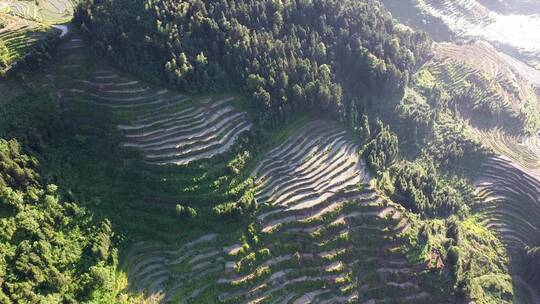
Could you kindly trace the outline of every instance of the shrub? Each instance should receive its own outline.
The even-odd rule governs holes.
[[[188,206],[184,206],[180,204],[177,204],[176,207],[176,213],[179,217],[183,218],[187,218],[192,219],[196,217],[197,217],[197,211],[193,208]]]

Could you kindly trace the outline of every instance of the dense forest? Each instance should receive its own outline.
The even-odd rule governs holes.
[[[57,185],[43,183],[39,174],[39,163],[37,159],[22,152],[20,144],[15,140],[7,141],[0,138],[0,232],[0,292],[0,303],[79,303],[89,301],[109,301],[102,296],[109,296],[113,288],[110,284],[114,279],[116,253],[110,250],[112,234],[110,224],[106,221],[101,222],[95,221],[87,210],[76,203],[67,201],[59,194]]]
[[[412,73],[428,58],[431,42],[424,33],[416,33],[398,26],[377,0],[363,1],[288,1],[161,1],[87,1],[82,3],[76,13],[76,21],[94,42],[100,53],[113,60],[122,68],[136,73],[150,80],[165,81],[182,89],[201,91],[226,87],[240,87],[251,98],[263,124],[274,124],[290,118],[293,113],[320,110],[345,119],[354,126],[358,125],[362,114],[371,109],[384,107],[400,99]]]
[[[117,256],[111,224],[108,220],[97,217],[62,186],[53,183],[47,170],[47,160],[43,158],[45,149],[51,144],[53,136],[68,126],[61,122],[60,108],[57,102],[45,92],[26,88],[27,93],[21,95],[14,99],[0,102],[0,303],[62,303],[103,302],[110,301],[113,294]]]

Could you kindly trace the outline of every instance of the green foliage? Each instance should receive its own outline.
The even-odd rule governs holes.
[[[55,185],[42,185],[37,171],[37,160],[27,155],[23,154],[17,140],[6,141],[0,138],[0,278],[0,298],[1,302],[26,303],[74,303],[91,302],[102,296],[106,289],[109,294],[112,292],[111,283],[114,279],[115,259],[111,250],[111,223],[94,221],[88,211],[75,203],[64,201],[59,194]]]
[[[421,154],[435,161],[437,165],[448,171],[473,177],[480,171],[480,166],[485,159],[491,155],[490,151],[484,148],[480,142],[469,132],[469,124],[447,108],[448,99],[450,98],[444,90],[440,90],[436,84],[427,94],[421,86],[415,90],[408,90],[406,95],[396,109],[401,123],[397,133],[405,146],[400,147],[413,155]],[[423,74],[429,73],[425,70],[422,70]],[[421,96],[418,92],[423,92]]]
[[[44,93],[38,92],[32,90],[27,93],[11,101],[0,103],[0,138],[17,138],[23,145],[27,145],[34,149],[39,150],[43,144],[43,140],[58,128],[59,124],[59,106],[51,97]]]
[[[457,287],[463,290],[466,298],[477,303],[511,303],[513,296],[512,280],[508,268],[509,260],[504,246],[496,236],[474,218],[470,218],[462,222],[453,224],[457,226],[454,238],[454,244],[460,248],[460,252],[459,257],[454,267],[454,272]]]
[[[237,218],[249,211],[252,211],[256,209],[255,194],[256,187],[252,178],[248,178],[248,179],[234,188],[229,191],[229,196],[239,198],[234,202],[227,202],[214,207],[213,210],[214,215],[221,217]]]
[[[510,303],[513,297],[512,280],[508,268],[509,260],[503,245],[493,233],[476,220],[476,218],[472,217],[463,221],[453,218],[449,220],[414,220],[410,228],[404,235],[405,243],[404,248],[410,261],[426,264],[427,271],[422,275],[427,284],[433,281],[451,280],[454,286],[447,286],[447,290],[441,290],[442,294],[454,293],[458,298],[463,298],[465,302],[486,303]],[[439,288],[443,285],[433,287]]]
[[[37,159],[21,153],[21,148],[19,143],[15,140],[6,141],[0,138],[0,185],[4,187],[14,188],[23,187],[27,187],[35,183],[37,178],[37,173],[32,168],[38,165]],[[4,203],[9,203],[9,201],[5,201]],[[9,188],[5,188],[6,192]]]
[[[241,208],[239,208],[237,204],[233,202],[227,202],[229,203],[225,203],[215,206],[213,209],[214,215],[218,216],[219,217],[226,217],[236,219],[240,217],[243,213]]]
[[[371,138],[371,128],[369,122],[368,116],[364,114],[363,113],[359,129],[361,138],[364,142],[365,141],[370,138]]]
[[[7,47],[2,39],[0,39],[0,70],[3,69],[4,69],[8,66],[9,62],[9,51]]]
[[[193,208],[188,206],[184,206],[180,204],[177,204],[175,208],[176,212],[177,215],[182,218],[187,218],[192,219],[196,217],[197,215],[197,211]]]
[[[262,124],[275,124],[285,120],[295,113],[321,109],[335,116],[340,114],[355,125],[354,117],[359,117],[365,108],[382,106],[384,100],[399,99],[412,73],[428,56],[430,43],[426,35],[409,31],[395,25],[391,17],[377,1],[330,0],[326,1],[223,1],[210,1],[192,0],[179,2],[171,0],[147,1],[138,0],[106,1],[88,1],[82,2],[76,14],[76,21],[95,43],[98,50],[126,69],[152,80],[165,80],[184,89],[201,91],[231,86],[242,87],[252,102]],[[354,101],[350,96],[363,96]]]
[[[238,175],[241,171],[242,172],[246,165],[252,158],[250,151],[244,151],[244,152],[237,154],[235,158],[230,161],[227,165],[228,170],[229,169],[230,173],[234,175]]]
[[[474,199],[474,188],[465,180],[456,177],[449,179],[441,175],[433,162],[422,159],[418,159],[413,162],[403,162],[394,166],[389,169],[389,177],[392,187],[389,192],[393,199],[414,212],[429,217],[441,217],[445,218],[451,215],[456,214],[465,215],[472,204]]]
[[[430,138],[429,135],[434,121],[433,117],[435,113],[434,112],[423,96],[412,90],[408,89],[404,98],[397,107],[396,111],[403,124],[401,132],[397,132],[408,146],[407,148],[411,149],[413,145],[422,146],[426,144]]]
[[[490,151],[483,147],[481,143],[467,132],[468,127],[464,121],[456,119],[447,114],[439,114],[437,123],[433,124],[433,138],[427,146],[425,152],[439,164],[444,167],[459,172],[465,172],[470,176],[474,176],[475,170],[479,171],[479,165],[491,155]]]
[[[364,150],[363,155],[371,169],[371,170],[380,175],[390,165],[394,162],[398,154],[398,138],[394,133],[390,131],[390,127],[385,125],[379,120],[376,121],[375,135],[372,140],[368,142]],[[362,133],[369,134],[369,127],[366,126]]]

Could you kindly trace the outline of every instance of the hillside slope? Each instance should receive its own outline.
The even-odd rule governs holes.
[[[448,40],[454,37],[467,39],[476,38],[484,40],[497,45],[499,49],[507,52],[511,55],[517,54],[520,59],[536,69],[540,69],[540,41],[536,33],[540,30],[540,20],[538,16],[540,9],[533,1],[513,2],[466,0],[453,1],[435,0],[416,0],[400,1],[384,0],[382,1],[395,16],[404,22],[433,32],[436,39]],[[429,21],[430,25],[417,22],[426,16]],[[438,32],[426,28],[430,26],[441,28]]]
[[[159,303],[532,303],[538,299],[540,190],[539,101],[534,62],[521,63],[485,41],[431,42],[429,37],[397,23],[378,1],[253,1],[83,0],[75,15],[76,26],[34,64],[23,65],[0,83],[0,134],[0,146],[0,226],[0,258],[0,302]],[[440,17],[458,19],[464,31],[447,22],[447,34],[468,37],[469,26],[485,38],[510,7],[486,1],[425,1],[415,9],[432,21]],[[48,4],[63,12],[73,1],[8,1],[22,15],[47,16]],[[4,28],[10,45],[31,51],[34,46],[19,39],[15,26]],[[521,0],[520,7],[536,7]],[[522,58],[530,58],[520,46]]]
[[[215,301],[230,303],[314,303],[332,303],[401,301],[406,302],[428,302],[431,297],[421,286],[415,275],[424,265],[411,265],[399,250],[398,235],[408,228],[407,220],[399,207],[390,202],[368,184],[370,179],[358,154],[358,147],[341,128],[328,126],[329,122],[319,121],[310,124],[306,131],[298,131],[284,142],[267,153],[254,172],[257,185],[255,199],[262,207],[254,215],[254,221],[239,239],[234,240],[220,234],[208,234],[178,247],[137,244],[127,257],[128,274],[136,291],[146,291],[148,296],[181,303]]]
[[[539,189],[538,162],[540,158],[538,153],[540,100],[538,95],[537,70],[497,50],[486,41],[473,41],[454,43],[435,43],[434,48],[434,57],[413,78],[412,90],[402,103],[402,115],[412,120],[415,113],[423,113],[427,107],[439,112],[440,117],[434,120],[450,119],[460,126],[462,140],[486,150],[487,154],[481,161],[469,159],[469,164],[476,169],[464,168],[465,172],[474,182],[479,203],[472,208],[489,228],[496,232],[503,241],[512,258],[512,266],[516,284],[520,285],[527,284],[520,277],[527,277],[528,270],[525,265],[531,261],[527,254],[527,249],[538,245],[538,221],[535,215],[538,211]],[[525,302],[537,300],[535,288],[536,280],[528,281],[529,286],[517,286],[516,290],[528,295],[519,300]],[[464,161],[471,157],[463,145],[460,155],[457,159],[446,160],[448,169],[454,170],[460,166],[454,162]],[[445,141],[455,141],[452,134],[442,134]]]

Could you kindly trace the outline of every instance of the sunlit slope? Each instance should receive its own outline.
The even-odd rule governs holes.
[[[540,126],[540,98],[538,91],[539,72],[523,64],[519,64],[509,56],[498,51],[487,42],[471,41],[459,44],[447,43],[435,43],[434,48],[434,56],[413,78],[413,89],[422,95],[428,103],[433,101],[435,91],[442,89],[445,93],[439,98],[460,117],[464,119],[478,132],[490,132],[499,128],[508,134],[535,134]]]
[[[477,40],[473,40],[465,43],[454,44],[454,43],[435,43],[433,50],[435,57],[441,60],[452,61],[464,64],[484,74],[491,79],[505,84],[505,89],[512,92],[514,96],[507,97],[511,99],[525,100],[533,97],[535,87],[540,87],[540,71],[533,69],[514,59],[510,56],[497,50],[489,43]]]
[[[220,299],[231,302],[306,303],[332,303],[393,301],[416,302],[429,299],[429,294],[423,290],[415,279],[415,273],[423,267],[410,265],[400,253],[397,235],[407,228],[407,221],[401,212],[373,189],[368,183],[370,179],[363,161],[359,156],[359,147],[344,131],[326,122],[314,122],[280,146],[269,152],[255,172],[259,186],[256,199],[263,206],[257,215],[259,244],[237,255],[224,280],[233,290],[220,295]]]
[[[0,0],[0,12],[12,14],[25,19],[32,20],[49,25],[54,24],[64,23],[71,20],[76,2],[75,0],[37,0],[33,1],[13,0]]]
[[[55,35],[55,30],[47,28],[36,22],[30,21],[0,13],[0,21],[3,25],[0,29],[0,70],[5,70],[13,64],[24,57],[33,50],[36,45]]]
[[[467,106],[459,114],[467,119],[471,126],[467,134],[496,154],[483,165],[483,173],[476,181],[477,191],[482,202],[476,210],[481,213],[488,227],[498,232],[514,256],[520,256],[526,246],[536,246],[540,240],[540,221],[538,220],[540,212],[540,128],[538,117],[540,106],[536,81],[538,74],[535,70],[524,68],[508,56],[497,51],[486,42],[473,42],[461,45],[444,43],[435,45],[435,60],[438,64],[429,69],[450,92],[459,107]]]
[[[521,59],[536,68],[540,68],[540,34],[540,9],[532,0],[529,6],[525,3],[498,3],[498,1],[464,0],[422,0],[402,1],[382,0],[393,14],[405,22],[410,18],[410,22],[414,18],[431,18],[433,24],[415,24],[421,29],[426,30],[425,26],[442,26],[448,29],[454,37],[465,38],[479,38],[500,45],[502,49],[516,51]],[[438,19],[440,25],[436,25]]]
[[[499,232],[513,253],[521,254],[526,246],[535,246],[540,243],[540,134],[535,134],[531,136],[511,135],[498,129],[481,132],[476,130],[475,136],[485,145],[494,151],[497,155],[484,164],[484,171],[482,175],[476,182],[478,192],[482,200],[479,210],[490,227]]]
[[[257,180],[256,200],[260,209],[254,214],[254,221],[240,238],[211,233],[177,246],[154,245],[142,243],[136,244],[127,257],[125,268],[133,290],[146,293],[147,297],[167,302],[196,303],[350,303],[358,302],[381,303],[390,301],[406,303],[428,302],[434,299],[421,285],[416,275],[425,268],[423,264],[410,263],[401,252],[399,235],[409,227],[404,211],[380,194],[369,184],[370,178],[360,157],[360,147],[343,128],[326,121],[315,121],[297,131],[284,142],[267,153],[252,174]]]
[[[438,84],[444,87],[450,94],[451,104],[457,107],[457,114],[468,121],[471,126],[469,135],[475,138],[497,154],[506,156],[524,168],[531,170],[540,170],[540,97],[536,82],[540,74],[529,70],[523,70],[508,56],[499,52],[486,42],[477,41],[463,44],[439,43],[435,44],[433,60],[428,63],[417,79],[417,83],[424,89],[431,85]]]
[[[45,58],[50,55],[50,51],[53,46],[51,42],[60,42],[54,38],[61,37],[67,34],[69,29],[66,25],[58,26],[57,24],[69,23],[72,19],[76,0],[38,0],[32,1],[10,0],[0,0],[0,73],[4,73],[8,71],[20,61],[22,61],[30,55],[38,55],[33,57]]]
[[[460,170],[474,181],[478,202],[472,209],[474,215],[502,241],[503,249],[510,257],[514,295],[522,301],[523,291],[529,289],[521,278],[525,273],[521,267],[526,247],[538,246],[540,223],[538,219],[540,195],[539,180],[540,157],[539,142],[540,117],[538,87],[538,71],[499,51],[487,42],[471,40],[467,42],[451,43],[434,43],[434,57],[413,77],[411,89],[403,102],[402,111],[415,119],[436,111],[438,123],[449,123],[459,129],[459,135],[469,145],[474,145],[486,153],[479,159],[473,155],[480,150],[466,150],[466,145],[462,145],[460,158],[470,163],[464,166],[461,162],[452,161],[448,163],[449,170]],[[441,134],[443,139],[451,142],[454,134]],[[526,292],[532,295],[536,292]]]

